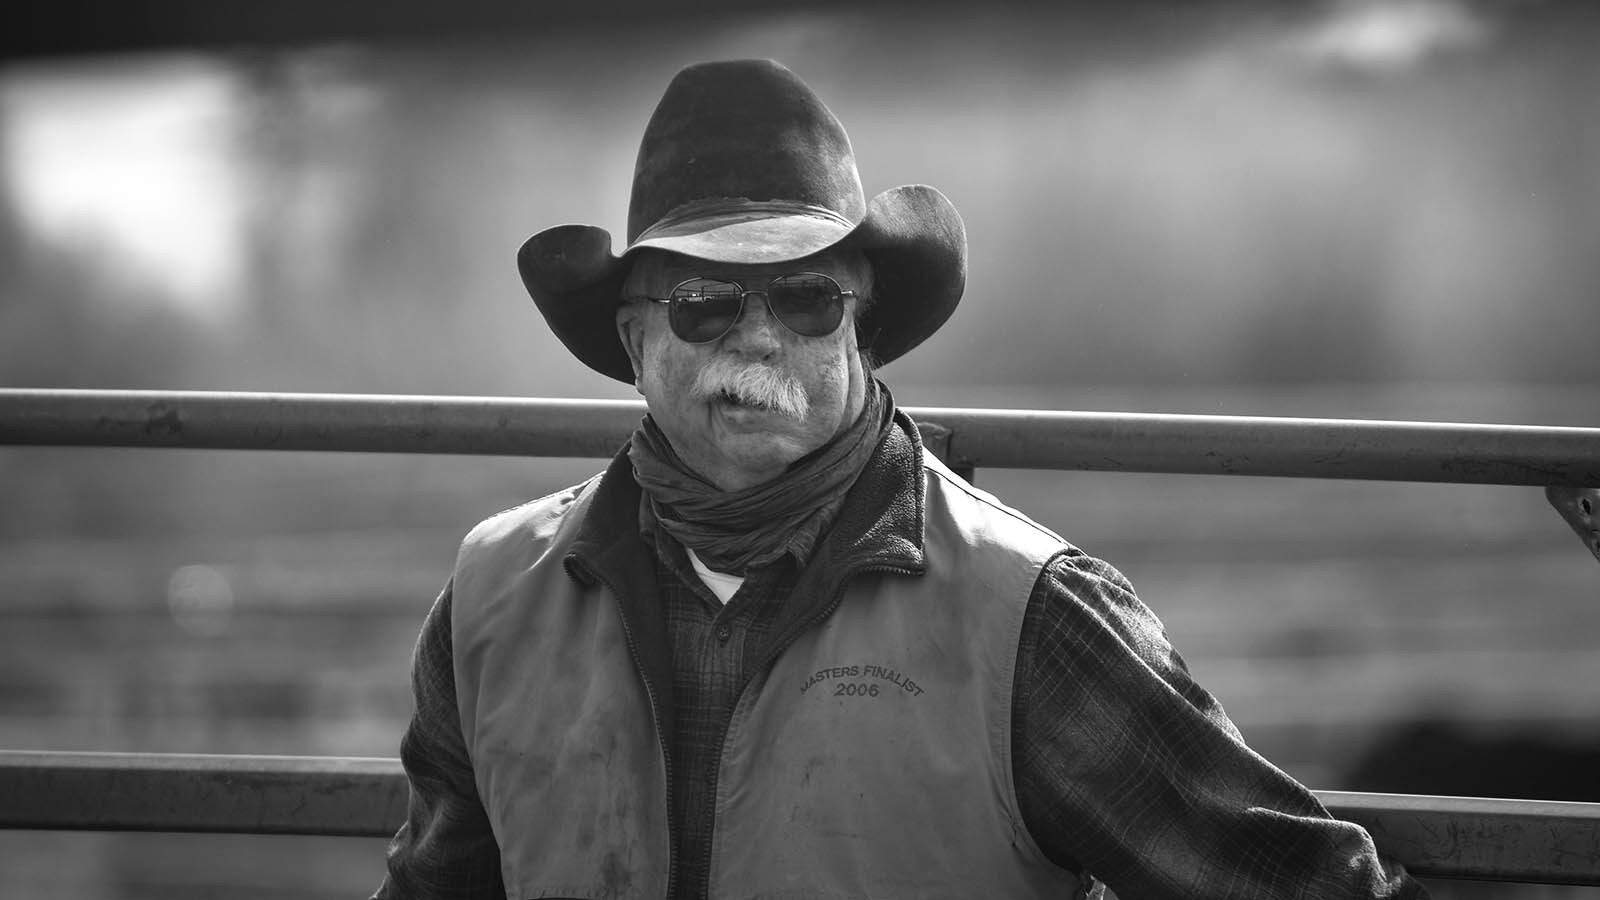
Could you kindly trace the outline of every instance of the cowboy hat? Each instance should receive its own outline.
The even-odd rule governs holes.
[[[560,225],[534,234],[519,249],[518,265],[523,282],[550,327],[570,351],[593,370],[630,384],[636,379],[613,320],[634,252],[648,247],[715,262],[757,264],[800,259],[830,248],[862,250],[874,267],[873,302],[857,324],[861,344],[880,363],[888,363],[921,343],[946,321],[959,302],[965,283],[966,243],[963,223],[951,203],[935,189],[920,185],[896,187],[865,201],[850,143],[840,122],[793,72],[772,60],[741,60],[690,65],[673,78],[648,123],[637,158],[629,210],[627,245],[620,255],[613,254],[610,233],[592,225]]]

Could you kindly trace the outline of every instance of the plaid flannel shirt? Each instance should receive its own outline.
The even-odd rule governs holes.
[[[1012,761],[1022,817],[1030,834],[1052,862],[1106,883],[1124,900],[1223,898],[1426,898],[1427,892],[1398,865],[1381,859],[1364,829],[1332,818],[1309,791],[1248,748],[1215,699],[1193,680],[1157,619],[1113,566],[1068,546],[1044,568],[1029,599],[1017,655]],[[679,863],[672,898],[706,897],[717,757],[726,719],[795,578],[792,564],[754,573],[725,607],[711,595],[671,539],[649,534],[673,663],[674,847]],[[498,849],[474,781],[457,716],[451,644],[449,586],[426,618],[412,665],[417,708],[400,748],[412,789],[407,821],[388,848],[389,876],[373,897],[483,900],[505,898]],[[920,463],[898,477],[921,479]]]

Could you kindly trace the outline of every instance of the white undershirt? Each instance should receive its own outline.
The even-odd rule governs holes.
[[[696,574],[722,603],[726,604],[745,580],[744,576],[732,575],[712,570],[705,565],[692,549],[685,547],[689,559]]]

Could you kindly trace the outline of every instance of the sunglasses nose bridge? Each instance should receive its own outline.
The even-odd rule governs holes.
[[[755,321],[746,322],[753,316],[760,315],[766,327],[770,329],[784,327],[772,309],[770,303],[770,296],[767,289],[745,289],[741,287],[740,307],[729,328],[729,333],[740,329],[743,322],[745,328],[754,328]],[[760,295],[761,303],[753,304],[749,301],[753,295]],[[754,311],[760,309],[759,313]]]

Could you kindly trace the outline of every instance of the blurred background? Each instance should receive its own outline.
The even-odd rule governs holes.
[[[583,369],[548,332],[518,281],[512,257],[528,233],[567,221],[622,231],[636,143],[662,88],[681,65],[715,57],[772,56],[799,72],[847,125],[869,195],[905,182],[937,185],[965,216],[972,275],[962,308],[924,348],[881,372],[900,404],[1600,425],[1600,8],[1580,0],[1044,4],[609,4],[278,4],[229,12],[171,0],[99,10],[73,3],[0,41],[0,386],[630,398],[632,390]],[[406,672],[418,625],[448,574],[460,536],[482,517],[586,476],[600,461],[0,447],[0,748],[394,756],[411,706]],[[1535,488],[979,470],[976,481],[1124,570],[1255,748],[1313,788],[1600,801],[1600,570]],[[0,832],[0,898],[364,898],[382,878],[382,840]],[[1600,897],[1600,888],[1514,888],[1436,881],[1437,897]]]

